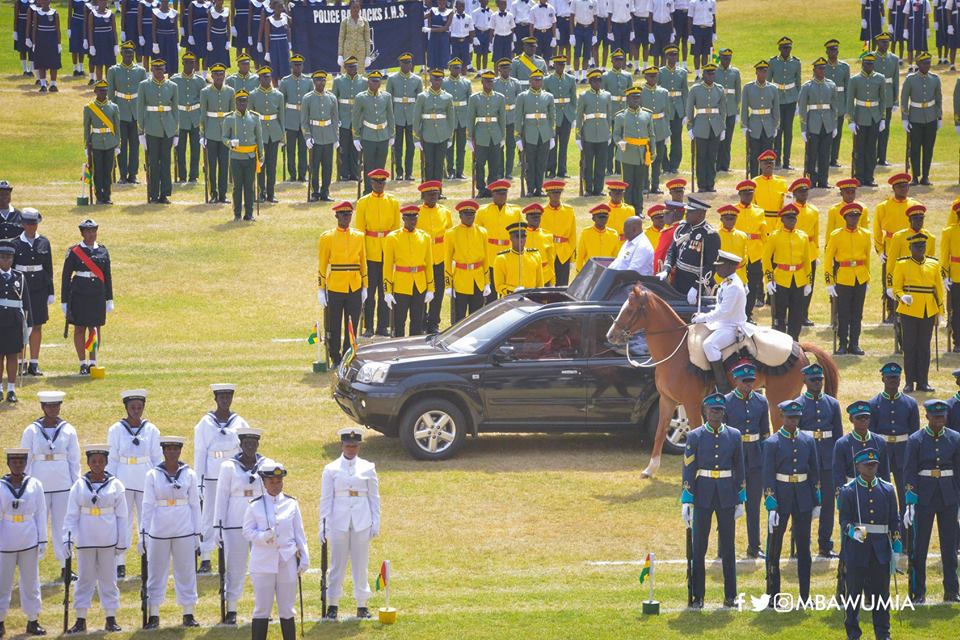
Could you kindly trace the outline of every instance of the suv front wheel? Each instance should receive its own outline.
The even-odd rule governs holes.
[[[690,429],[689,421],[683,405],[678,405],[667,427],[667,432],[663,450],[669,455],[680,455],[684,453],[687,435]],[[659,419],[659,407],[655,404],[648,414],[646,424],[647,434],[651,442],[654,440]]]
[[[457,453],[464,443],[467,429],[466,419],[461,411],[454,403],[438,398],[425,398],[415,402],[405,410],[402,416],[399,431],[401,443],[410,455],[421,460],[443,460],[451,458]]]

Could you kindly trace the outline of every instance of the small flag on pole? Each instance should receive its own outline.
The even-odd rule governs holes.
[[[389,569],[388,565],[386,561],[384,561],[381,566],[380,571],[376,579],[375,587],[376,591],[379,591],[386,588],[388,584],[389,580]]]
[[[318,343],[318,324],[315,322],[310,333],[307,339],[308,344],[312,345]]]
[[[651,571],[651,554],[648,553],[645,560],[642,570],[639,576],[639,580],[640,584],[643,584],[646,578],[650,575]]]
[[[82,174],[82,183],[85,185],[89,185],[92,180],[92,176],[89,165],[87,163],[83,163]]]
[[[348,337],[350,346],[343,357],[343,361],[348,364],[352,361],[356,354],[357,348],[357,344],[353,326],[352,319],[348,318]]]
[[[87,352],[95,352],[98,346],[98,331],[95,327],[90,329],[90,333],[89,333],[84,347]]]

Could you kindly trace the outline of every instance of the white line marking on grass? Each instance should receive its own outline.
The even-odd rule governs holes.
[[[586,561],[585,564],[589,566],[604,567],[627,566],[643,566],[646,559],[638,559],[636,560],[612,560],[606,561],[602,560]],[[741,558],[737,558],[735,563],[745,565],[761,565],[765,564],[765,559]],[[686,565],[686,559],[655,559],[655,564],[678,565]],[[837,562],[837,558],[825,559],[814,554],[812,558],[812,563],[820,563],[833,564]],[[718,558],[704,560],[707,565],[720,565],[722,561]],[[796,562],[796,559],[782,557],[781,562]],[[929,553],[928,558],[939,558],[941,554]]]
[[[289,343],[302,342],[306,342],[306,339],[302,338],[272,338],[270,342],[277,343]]]

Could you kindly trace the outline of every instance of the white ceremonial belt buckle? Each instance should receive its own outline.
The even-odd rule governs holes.
[[[697,473],[697,477],[704,477],[714,479],[718,479],[723,478],[732,477],[732,471],[728,470],[712,470],[700,469]]]
[[[128,100],[133,100],[137,98],[137,94],[130,94],[118,92],[115,92],[114,95],[123,99]]]
[[[546,113],[532,113],[530,114],[525,114],[525,118],[535,120],[548,118]]]
[[[287,109],[299,110],[301,109],[301,105],[292,103],[286,103],[286,105],[285,105]]]
[[[899,435],[890,435],[882,436],[887,443],[895,443],[904,442],[908,440],[908,435],[904,434]]]
[[[891,77],[885,77],[884,80],[884,82],[888,84],[892,84],[893,82],[893,78]]]
[[[782,91],[786,91],[794,88],[795,87],[795,83],[790,83],[786,84],[777,84],[776,86]]]
[[[3,514],[3,519],[15,523],[22,523],[26,521],[27,516],[20,514]]]
[[[260,114],[260,117],[261,121],[271,121],[276,120],[278,116],[275,114],[271,115],[265,114]]]
[[[309,120],[309,124],[313,126],[322,127],[329,126],[333,122],[330,120]]]
[[[742,442],[757,442],[760,438],[760,434],[742,434]]]
[[[108,128],[91,128],[91,133],[98,134],[108,134],[113,132]]]
[[[80,277],[93,278],[95,277],[93,273],[89,271],[75,271],[73,276]]]
[[[67,457],[63,454],[44,454],[39,456],[40,461],[54,461],[63,460]]]
[[[930,108],[936,105],[934,101],[927,102],[919,102],[909,101],[909,106],[912,108]]]
[[[467,105],[467,101],[453,101],[453,105],[456,107],[463,107]]]
[[[374,130],[382,130],[386,128],[386,123],[373,123],[368,121],[364,121],[363,124],[367,127]]]
[[[735,95],[736,91],[735,89],[725,89],[725,93],[728,94]]]
[[[570,98],[556,98],[555,100],[555,104],[565,104],[570,102]]]
[[[679,97],[682,95],[682,91],[676,90],[678,91],[668,91],[668,96],[671,97]]]
[[[595,119],[606,119],[606,114],[597,112],[599,113],[584,113],[584,120]]]
[[[350,99],[339,99],[338,102],[342,104],[352,104],[354,100]]]
[[[705,115],[719,114],[719,109],[715,108],[705,108],[703,109],[695,109],[695,116],[700,115],[707,114]]]
[[[866,533],[871,534],[887,534],[889,531],[889,527],[886,525],[874,524],[859,524],[858,528],[864,529]]]
[[[172,111],[172,107],[161,105],[156,106],[147,106],[145,111],[152,112],[158,112],[160,113]]]
[[[446,119],[446,114],[436,113],[431,114],[421,114],[422,119],[429,120],[437,120]]]
[[[753,109],[752,108],[748,109],[749,116],[760,115],[758,116],[768,115],[771,113],[771,109]]]
[[[178,105],[179,110],[186,112],[191,112],[199,109],[200,107],[199,103],[188,105]]]
[[[954,474],[953,470],[945,469],[939,469],[920,470],[918,475],[925,477],[939,478],[944,477],[952,477]]]
[[[807,107],[808,111],[817,110],[828,110],[832,108],[832,105],[828,104],[809,104]]]
[[[790,483],[798,483],[803,482],[807,480],[807,474],[779,474],[779,473],[775,476],[777,481],[785,482]]]
[[[148,458],[144,457],[129,457],[121,460],[125,461],[129,465],[136,465],[148,462]]]
[[[39,272],[43,270],[43,265],[21,265],[13,267],[15,270],[23,272]]]
[[[226,116],[228,112],[206,112],[207,117],[216,118],[221,118]]]

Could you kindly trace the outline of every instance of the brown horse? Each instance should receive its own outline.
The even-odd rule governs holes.
[[[650,462],[642,473],[643,477],[651,477],[657,471],[669,423],[678,405],[682,405],[685,409],[691,429],[702,424],[701,409],[702,399],[714,389],[713,377],[706,378],[694,371],[690,363],[687,339],[687,326],[666,302],[640,285],[635,285],[607,334],[607,340],[616,345],[624,345],[632,333],[643,331],[648,344],[651,363],[655,363],[655,381],[659,396],[659,419]],[[825,351],[810,343],[794,343],[793,353],[797,356],[787,370],[776,375],[765,372],[759,366],[756,388],[765,388],[771,411],[771,426],[780,425],[778,403],[797,397],[801,393],[804,378],[801,370],[810,363],[805,353],[811,353],[824,369],[825,381],[824,392],[836,397],[839,381],[839,372],[835,363]]]

